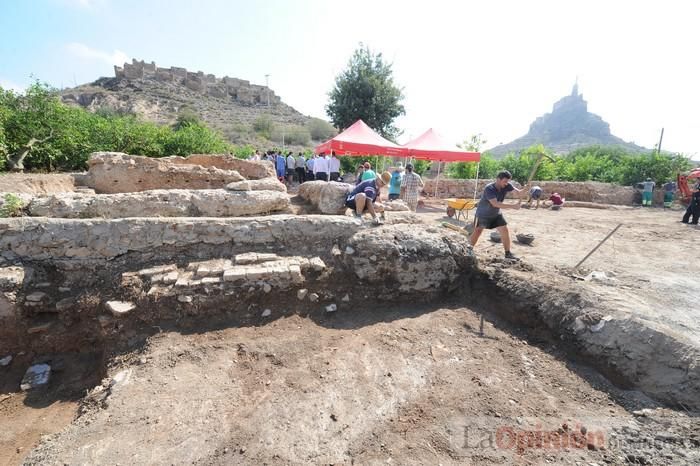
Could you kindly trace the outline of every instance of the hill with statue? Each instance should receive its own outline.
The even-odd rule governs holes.
[[[579,92],[577,83],[575,84],[570,95],[564,97],[554,104],[552,112],[539,117],[531,124],[527,134],[509,143],[496,146],[488,151],[495,156],[501,156],[511,152],[518,152],[536,144],[542,144],[546,147],[558,153],[567,153],[579,148],[592,145],[613,146],[620,146],[632,151],[642,151],[646,149],[633,143],[626,142],[620,138],[613,135],[610,130],[610,125],[599,116],[588,111],[587,102]]]

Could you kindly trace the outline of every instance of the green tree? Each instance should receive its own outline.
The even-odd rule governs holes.
[[[402,104],[403,96],[402,89],[396,86],[394,82],[391,64],[385,63],[381,53],[375,54],[360,43],[360,47],[356,49],[345,70],[336,77],[335,86],[329,94],[329,102],[325,108],[334,126],[342,130],[347,128],[356,121],[360,119],[383,136],[390,139],[396,138],[401,132],[393,125],[396,118],[406,113]]]
[[[454,162],[447,165],[446,173],[449,178],[470,179],[476,178],[478,169],[478,174],[480,178],[490,178],[495,176],[499,167],[499,163],[489,155],[485,153],[481,155],[482,156],[477,168],[477,162]],[[481,149],[487,142],[481,133],[472,135],[458,147],[470,152],[481,152]]]

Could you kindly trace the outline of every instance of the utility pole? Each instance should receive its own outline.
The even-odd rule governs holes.
[[[657,154],[661,155],[661,148],[664,132],[664,128],[662,128],[659,142],[657,148]]]
[[[266,84],[267,100],[267,105],[269,108],[270,104],[270,97],[269,78],[270,74],[266,74],[265,76],[266,80]]]

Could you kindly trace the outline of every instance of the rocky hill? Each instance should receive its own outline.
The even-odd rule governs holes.
[[[622,146],[634,151],[641,151],[645,148],[624,141],[611,134],[609,124],[599,116],[588,112],[587,103],[578,91],[578,85],[574,85],[571,95],[564,97],[554,104],[553,111],[537,118],[531,125],[527,134],[509,143],[497,146],[487,151],[496,156],[501,156],[511,152],[517,152],[534,144],[542,144],[558,153],[567,153],[577,148],[592,145],[611,145]]]
[[[310,119],[285,103],[268,87],[254,84],[242,79],[228,77],[218,78],[214,75],[201,72],[192,72],[179,67],[160,68],[153,62],[149,63],[133,60],[131,64],[125,63],[123,67],[114,66],[115,76],[111,78],[101,78],[92,83],[61,91],[63,103],[78,105],[93,111],[105,109],[138,114],[149,120],[166,124],[174,123],[180,111],[186,110],[194,112],[211,127],[221,131],[234,142],[240,142],[247,135],[254,140],[253,123],[262,116],[267,116],[273,124],[281,127],[292,128],[306,125]]]

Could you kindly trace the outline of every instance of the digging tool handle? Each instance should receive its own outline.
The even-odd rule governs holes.
[[[576,269],[580,266],[606,241],[624,224],[618,224],[611,232],[592,249],[574,268]]]

